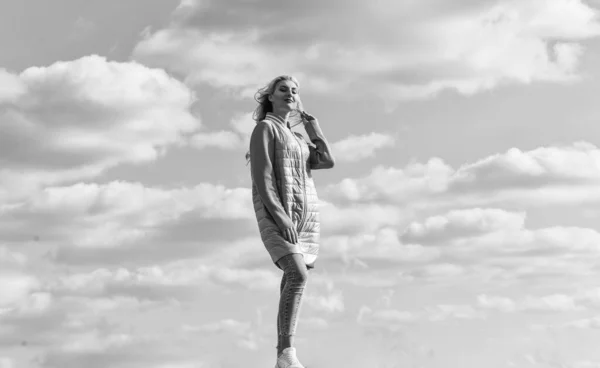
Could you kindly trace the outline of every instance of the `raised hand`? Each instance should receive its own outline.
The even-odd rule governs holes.
[[[306,122],[310,121],[317,120],[314,116],[309,114],[304,111],[301,111],[301,115],[304,120],[306,120]]]

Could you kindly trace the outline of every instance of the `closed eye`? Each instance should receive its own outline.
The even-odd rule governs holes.
[[[288,89],[288,88],[284,86],[280,88],[281,93],[282,92],[286,92]],[[291,92],[294,94],[297,94],[298,92],[296,88],[292,88]]]

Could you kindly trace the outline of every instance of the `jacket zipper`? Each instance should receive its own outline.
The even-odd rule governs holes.
[[[304,159],[303,152],[303,147],[298,138],[292,131],[292,133],[294,136],[299,146],[300,150],[301,159],[302,165],[302,169],[301,173],[303,181],[303,190],[304,198],[302,219],[298,227],[298,232],[300,232],[305,222],[307,213],[307,201],[306,186],[305,169],[306,163]]]

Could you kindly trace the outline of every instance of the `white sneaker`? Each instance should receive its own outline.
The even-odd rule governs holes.
[[[296,356],[296,351],[294,347],[289,347],[284,349],[282,353],[278,358],[275,368],[305,368],[299,361]]]

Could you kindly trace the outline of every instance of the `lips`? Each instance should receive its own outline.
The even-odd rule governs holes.
[[[289,103],[295,102],[294,101],[294,99],[290,98],[284,100]]]

